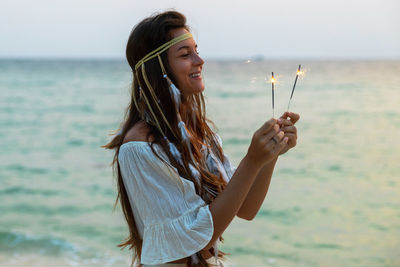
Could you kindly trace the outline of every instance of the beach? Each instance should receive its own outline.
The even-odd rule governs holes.
[[[267,196],[261,209],[253,222],[236,218],[223,236],[226,242],[219,248],[229,254],[229,266],[277,266],[400,266],[399,248],[400,244],[400,143],[398,139],[400,135],[400,61],[392,60],[242,60],[206,60],[204,67],[205,94],[208,116],[216,125],[223,142],[224,151],[234,165],[238,165],[246,153],[254,131],[272,117],[271,96],[271,85],[266,82],[273,70],[278,79],[275,89],[275,116],[286,111],[297,68],[300,63],[306,71],[304,78],[299,80],[291,104],[291,111],[299,113],[301,118],[297,125],[299,138],[297,146],[278,160]],[[0,59],[0,266],[129,266],[131,260],[129,251],[122,251],[115,246],[127,238],[128,230],[119,206],[113,211],[116,194],[116,185],[110,165],[114,153],[100,148],[111,139],[109,134],[118,129],[130,97],[131,70],[124,60],[62,60]]]

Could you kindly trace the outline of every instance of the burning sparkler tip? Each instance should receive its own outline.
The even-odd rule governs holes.
[[[270,81],[273,85],[276,81],[276,80],[274,76],[274,74],[272,71],[272,76]]]

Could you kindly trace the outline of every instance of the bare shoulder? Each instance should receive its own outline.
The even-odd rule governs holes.
[[[129,129],[123,141],[123,143],[129,142],[132,141],[149,141],[145,138],[147,138],[147,135],[150,130],[147,124],[143,121],[138,121],[134,126]],[[150,135],[150,141],[153,141],[153,139]]]

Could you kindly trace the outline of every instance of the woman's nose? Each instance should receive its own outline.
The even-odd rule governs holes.
[[[195,54],[194,63],[196,65],[202,65],[204,64],[204,60],[197,54]]]

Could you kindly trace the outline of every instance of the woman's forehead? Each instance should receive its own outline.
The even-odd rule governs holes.
[[[171,39],[173,39],[184,34],[189,33],[189,31],[185,28],[179,28],[171,30]]]
[[[193,38],[189,38],[189,39],[184,40],[178,43],[171,47],[173,51],[179,51],[185,48],[187,49],[196,48],[197,48],[197,45]]]
[[[190,38],[183,40],[180,42],[172,46],[171,49],[173,51],[177,51],[185,47],[197,47],[197,45],[193,37],[190,37]],[[171,31],[172,36],[172,39],[180,36],[184,34],[189,33],[189,31],[184,28],[180,28]]]

